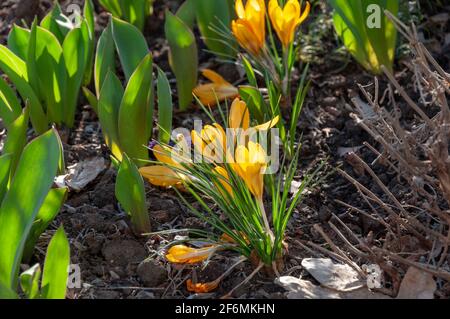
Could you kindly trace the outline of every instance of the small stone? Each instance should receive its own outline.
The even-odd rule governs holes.
[[[152,260],[145,260],[139,264],[137,270],[137,274],[146,287],[156,287],[166,281],[167,277],[167,273],[164,267],[156,262]]]

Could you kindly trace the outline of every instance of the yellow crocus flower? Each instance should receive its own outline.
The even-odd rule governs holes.
[[[230,165],[242,179],[244,181],[251,192],[258,200],[262,200],[264,185],[264,171],[268,164],[267,156],[265,150],[260,144],[250,141],[247,147],[243,145],[239,145],[236,150],[234,163]]]
[[[260,53],[265,44],[265,0],[247,0],[245,7],[244,6],[242,0],[237,0],[235,4],[235,8],[238,19],[232,21],[232,32],[241,46],[250,53],[256,56]]]
[[[307,17],[310,11],[310,3],[307,1],[306,6],[303,12],[302,11],[298,0],[288,0],[283,9],[279,5],[278,0],[270,0],[269,5],[269,16],[273,26],[279,38],[282,43],[284,48],[288,48],[291,43],[293,42],[295,33],[297,28]]]

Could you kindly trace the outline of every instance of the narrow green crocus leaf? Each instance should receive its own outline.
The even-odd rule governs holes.
[[[126,154],[123,154],[123,159],[120,165],[117,175],[115,190],[116,197],[123,208],[130,216],[134,231],[138,235],[149,233],[151,230],[150,222],[145,199],[145,191],[143,179],[135,165]]]
[[[1,284],[15,291],[17,284],[18,272],[25,243],[35,218],[49,191],[57,171],[60,158],[60,146],[56,130],[50,130],[32,141],[25,147],[7,193],[6,194],[0,207],[0,241],[2,245],[0,252],[0,284]]]
[[[68,269],[70,262],[70,248],[68,240],[63,227],[61,226],[52,238],[47,249],[42,279],[41,290],[42,298],[47,299],[64,299],[66,295],[68,275]]]
[[[190,104],[193,98],[192,91],[197,84],[198,76],[198,51],[195,37],[187,25],[179,18],[169,11],[166,11],[165,34],[170,46],[170,50],[169,61],[172,69],[176,77],[178,94],[179,108],[184,111]]]
[[[157,91],[158,103],[158,124],[160,128],[158,137],[160,142],[167,144],[169,143],[171,137],[172,125],[173,110],[171,88],[167,77],[164,72],[158,67]]]

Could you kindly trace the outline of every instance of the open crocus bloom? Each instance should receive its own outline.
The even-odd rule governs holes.
[[[258,199],[262,199],[264,183],[264,171],[268,165],[268,161],[266,153],[264,149],[260,144],[250,141],[247,146],[239,145],[236,150],[235,155],[234,163],[231,164],[233,168],[246,184],[253,195]]]
[[[269,5],[269,15],[273,26],[279,38],[282,43],[284,48],[287,48],[293,42],[296,29],[307,17],[310,11],[310,3],[307,1],[305,10],[301,13],[301,8],[298,0],[288,0],[283,9],[279,5],[278,0],[270,0]]]
[[[233,21],[232,22],[232,32],[241,46],[250,53],[256,56],[258,55],[265,44],[265,0],[247,0],[245,7],[244,6],[242,0],[237,0],[235,4],[235,8],[238,19]]]
[[[201,130],[200,134],[194,130],[191,133],[191,138],[195,148],[198,154],[202,154],[204,160],[211,162],[222,163],[224,160],[223,155],[226,148],[226,134],[222,126],[217,123],[212,124],[214,125],[207,125]]]
[[[202,248],[194,248],[183,245],[175,245],[170,248],[166,254],[166,258],[169,262],[183,264],[193,264],[201,262],[206,260],[213,254],[217,251],[219,246],[215,245],[216,246],[210,246]]]
[[[210,80],[212,83],[203,84],[196,87],[193,91],[194,95],[198,97],[202,104],[210,106],[215,105],[218,101],[220,102],[229,98],[234,98],[239,95],[238,89],[228,82],[221,76],[217,73],[213,71],[208,69],[204,69],[202,73],[204,77]]]

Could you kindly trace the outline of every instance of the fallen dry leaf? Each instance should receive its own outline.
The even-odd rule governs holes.
[[[283,276],[275,279],[275,283],[279,285],[288,291],[287,296],[288,299],[390,299],[390,297],[379,293],[373,292],[365,288],[364,287],[353,291],[341,292],[312,284],[310,281],[304,280],[290,276]]]
[[[358,273],[353,268],[346,264],[337,264],[328,258],[306,258],[302,260],[301,265],[323,286],[340,291],[350,291],[358,289],[365,286],[365,282],[360,277]]]
[[[96,157],[86,160],[85,160],[68,167],[68,174],[63,177],[64,183],[72,189],[76,191],[80,191],[96,178],[105,168],[105,161],[103,157]],[[58,179],[58,182],[61,183],[61,179]]]
[[[397,299],[433,299],[436,288],[436,283],[431,274],[417,268],[413,267],[409,267],[407,272],[401,283]]]

